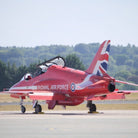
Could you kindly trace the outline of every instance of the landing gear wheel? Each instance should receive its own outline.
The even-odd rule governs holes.
[[[35,113],[39,114],[37,113],[42,112],[42,108],[41,105],[37,104],[35,108]]]
[[[91,103],[93,102],[92,101],[88,101],[87,104],[88,109],[89,107],[89,112],[87,113],[91,113],[96,112],[96,105]]]
[[[96,112],[96,105],[95,104],[91,104],[91,108],[90,106],[89,109],[90,113],[95,112]]]
[[[21,112],[24,113],[25,113],[26,109],[22,104],[21,106]]]

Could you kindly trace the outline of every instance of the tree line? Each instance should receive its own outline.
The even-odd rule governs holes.
[[[33,63],[36,62],[40,61],[40,62],[46,59],[49,59],[54,57],[58,55],[65,57],[70,54],[75,54],[78,56],[85,66],[87,68],[91,62],[94,56],[98,49],[100,44],[98,43],[92,43],[88,44],[78,44],[74,46],[56,45],[44,46],[28,47],[27,48],[23,47],[15,47],[17,46],[9,47],[1,47],[0,45],[0,59],[5,63],[14,63],[17,65],[15,66],[20,66],[24,65],[28,66]],[[137,46],[128,44],[129,45],[125,46],[120,45],[116,46],[112,45],[110,49],[110,57],[109,62],[110,62],[117,67],[116,69],[114,69],[118,71],[121,68],[117,69],[119,67],[126,66],[129,70],[138,68],[138,48]]]

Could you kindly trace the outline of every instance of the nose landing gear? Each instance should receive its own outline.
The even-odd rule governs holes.
[[[26,112],[26,108],[22,105],[21,106],[21,112],[24,113]]]
[[[23,105],[23,101],[22,97],[20,102],[21,108],[21,113],[25,113],[26,111],[25,105],[24,107]]]

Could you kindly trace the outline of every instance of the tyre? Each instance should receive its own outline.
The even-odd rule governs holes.
[[[89,111],[90,113],[95,112],[96,112],[96,105],[95,104],[91,104],[90,108],[89,106]]]
[[[91,110],[95,112],[96,110],[96,105],[94,104],[92,104],[91,108],[93,109]]]
[[[22,104],[21,108],[21,112],[24,113],[26,112],[26,109]]]
[[[37,113],[42,112],[42,108],[41,105],[37,104],[35,108],[35,113]]]

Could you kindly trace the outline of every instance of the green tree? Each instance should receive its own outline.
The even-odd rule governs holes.
[[[124,65],[125,61],[128,59],[127,55],[121,54],[120,55],[116,55],[116,61],[117,65]]]
[[[124,70],[120,70],[122,71],[116,73],[115,76],[116,79],[120,77],[124,79],[125,80],[127,80],[129,76],[133,75],[128,71]]]
[[[68,54],[70,55],[66,56],[65,60],[66,62],[66,66],[69,67],[76,69],[85,70],[85,68],[83,64],[78,57],[74,54]]]
[[[4,88],[6,87],[7,83],[8,77],[5,73],[6,69],[7,71],[6,64],[4,63],[0,60],[0,91]]]

